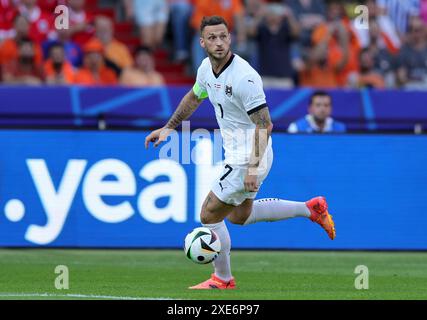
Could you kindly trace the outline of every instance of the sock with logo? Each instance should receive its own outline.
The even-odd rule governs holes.
[[[311,214],[305,203],[306,202],[301,202],[289,201],[276,198],[269,198],[265,199],[260,199],[253,202],[253,207],[250,215],[244,224],[245,225],[251,224],[264,221],[267,222],[271,222],[283,220],[296,217],[310,217]]]

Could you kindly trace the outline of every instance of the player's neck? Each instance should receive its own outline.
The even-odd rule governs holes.
[[[223,59],[219,60],[214,59],[211,57],[209,57],[212,66],[212,70],[217,74],[218,74],[231,58],[232,54],[232,53],[230,50],[228,53]]]

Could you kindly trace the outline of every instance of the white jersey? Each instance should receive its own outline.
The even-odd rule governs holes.
[[[225,154],[225,163],[240,165],[248,165],[253,146],[253,140],[256,126],[251,120],[249,115],[267,106],[261,77],[246,61],[234,53],[227,63],[218,74],[214,73],[209,58],[204,59],[198,70],[196,82],[193,88],[195,95],[200,99],[209,97],[210,101],[214,107],[217,121],[220,128]],[[271,148],[271,140],[270,138],[266,152]]]

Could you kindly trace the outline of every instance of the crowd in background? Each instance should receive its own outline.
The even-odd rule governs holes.
[[[114,27],[115,21],[106,16],[94,16],[85,10],[85,0],[0,0],[0,47],[1,81],[5,84],[40,84],[127,85],[136,86],[161,85],[166,81],[155,69],[153,53],[169,45],[174,62],[187,64],[194,75],[205,54],[199,43],[199,25],[203,16],[220,15],[227,19],[233,38],[233,51],[249,61],[261,74],[266,86],[284,87],[305,86],[331,88],[341,87],[408,88],[427,89],[427,0],[381,0],[349,1],[327,0],[145,0],[122,0],[121,5],[124,13],[122,19],[134,22],[141,44],[132,49],[115,38]],[[70,29],[56,30],[54,23],[54,7],[59,4],[66,4],[69,9]],[[366,5],[369,10],[369,18],[365,19],[356,8],[360,4]]]
[[[85,10],[85,0],[0,0],[0,49],[1,81],[5,84],[27,84],[31,85],[44,84],[68,85],[72,84],[87,85],[115,85],[120,84],[133,86],[160,85],[164,83],[162,75],[154,70],[154,62],[150,48],[141,44],[133,51],[114,37],[114,21],[108,16],[94,16]],[[59,4],[65,4],[69,9],[69,29],[56,29],[54,9]]]

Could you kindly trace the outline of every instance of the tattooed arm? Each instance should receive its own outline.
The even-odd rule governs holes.
[[[165,141],[170,133],[174,129],[181,124],[181,122],[189,118],[193,112],[197,109],[203,100],[198,98],[191,89],[182,99],[174,113],[165,126],[152,132],[146,137],[145,142],[145,147],[148,148],[150,142],[153,142],[156,148],[160,143]]]
[[[181,124],[181,122],[189,118],[193,112],[197,109],[203,100],[199,100],[192,90],[192,88],[183,98],[172,116],[168,122],[165,126],[165,128],[174,129]]]
[[[251,114],[250,117],[252,121],[256,126],[254,137],[254,141],[249,163],[248,173],[245,179],[245,189],[248,191],[258,191],[257,174],[258,168],[267,148],[269,138],[271,134],[273,126],[270,116],[269,111],[267,106],[266,106]]]

